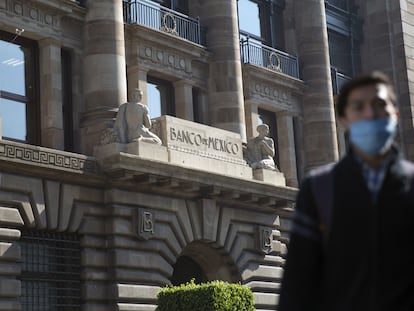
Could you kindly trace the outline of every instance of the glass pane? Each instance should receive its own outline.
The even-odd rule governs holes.
[[[17,140],[26,141],[26,104],[9,100],[0,97],[0,111],[2,123],[2,133],[3,137],[8,138],[16,139]]]
[[[148,101],[148,105],[150,118],[154,118],[158,117],[162,115],[161,110],[161,95],[159,87],[156,85],[148,82],[147,85],[147,90],[148,94],[147,95]]]
[[[347,10],[347,0],[329,0],[328,2],[333,5],[344,10]]]
[[[238,12],[239,24],[240,30],[253,34],[259,37],[261,37],[260,27],[260,23],[259,10],[258,4],[248,0],[238,0]]]
[[[19,45],[4,41],[0,41],[0,90],[2,90],[21,95],[26,95],[25,80],[25,54],[23,48]]]
[[[330,31],[328,34],[329,49],[331,65],[336,68],[342,73],[348,75],[352,75],[351,50],[352,52],[350,38],[334,32]]]

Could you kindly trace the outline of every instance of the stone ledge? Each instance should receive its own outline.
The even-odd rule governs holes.
[[[111,143],[106,145],[94,146],[94,154],[98,161],[106,157],[124,152],[133,155],[137,156],[144,159],[166,162],[168,162],[168,157],[167,148],[159,145],[141,141],[137,141],[126,144],[118,143]]]
[[[0,140],[0,161],[4,160],[48,168],[50,168],[78,173],[86,173],[97,174],[98,172],[95,159],[87,156],[43,147],[30,145],[14,142],[4,140]]]

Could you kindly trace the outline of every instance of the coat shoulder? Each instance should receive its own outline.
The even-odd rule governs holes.
[[[402,159],[400,163],[403,173],[407,175],[412,178],[413,176],[414,178],[414,163],[404,159]]]

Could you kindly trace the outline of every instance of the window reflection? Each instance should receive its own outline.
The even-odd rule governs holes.
[[[26,95],[25,84],[25,56],[22,48],[18,45],[4,41],[0,41],[0,73],[0,89],[6,91],[21,95]]]
[[[7,138],[22,141],[26,141],[26,104],[24,103],[14,101],[0,98],[0,112],[2,120],[2,134],[4,138]]]
[[[37,46],[35,42],[16,35],[4,32],[0,32],[0,111],[2,122],[2,134],[4,138],[34,144],[38,143],[39,133],[39,108],[37,104],[37,100],[35,82],[38,81],[37,70]]]
[[[153,84],[149,83],[147,85],[148,98],[148,102],[149,114],[151,118],[155,118],[160,116],[162,115],[161,110],[161,95],[159,90],[157,86]]]
[[[169,81],[152,77],[148,77],[147,81],[148,103],[149,112],[151,118],[155,118],[164,115],[168,115],[175,116],[174,97],[174,89],[172,83]]]
[[[261,38],[260,24],[259,9],[258,4],[253,2],[249,0],[238,0],[238,10],[239,26],[241,30],[247,32]]]

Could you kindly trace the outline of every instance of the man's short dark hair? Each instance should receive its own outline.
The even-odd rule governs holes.
[[[392,84],[388,76],[383,73],[378,71],[375,71],[370,73],[354,77],[351,80],[344,84],[339,93],[336,104],[338,116],[342,118],[345,114],[345,108],[347,104],[349,95],[355,89],[369,85],[378,84],[385,84],[389,91],[390,98],[394,105],[396,105],[396,95]]]

